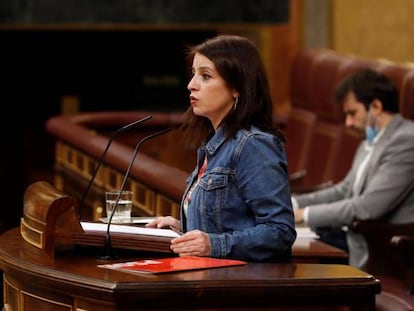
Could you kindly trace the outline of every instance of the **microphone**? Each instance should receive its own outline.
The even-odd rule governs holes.
[[[111,245],[110,228],[113,217],[118,206],[122,191],[124,190],[129,174],[139,149],[142,144],[146,141],[160,135],[172,130],[172,128],[167,128],[146,136],[139,141],[136,146],[132,157],[126,172],[123,179],[120,187],[119,192],[110,215],[107,220],[107,226],[105,244],[105,254],[100,259],[113,259],[114,257],[111,253]]]
[[[96,166],[88,185],[85,192],[84,192],[79,205],[78,214],[78,219],[81,220],[81,213],[84,202],[89,191],[100,167],[101,166],[109,148],[115,136],[120,133],[126,131],[147,120],[152,118],[152,116],[148,116],[141,119],[128,124],[116,130],[112,133],[104,151],[101,156]]]

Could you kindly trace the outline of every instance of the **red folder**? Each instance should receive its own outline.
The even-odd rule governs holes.
[[[246,262],[237,260],[206,257],[188,256],[181,257],[148,259],[119,263],[99,265],[97,267],[119,270],[119,271],[137,273],[153,273],[151,274],[174,272],[180,271],[202,269],[223,267],[230,266],[245,265]]]

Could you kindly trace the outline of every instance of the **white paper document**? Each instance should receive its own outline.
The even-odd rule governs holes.
[[[112,219],[111,223],[114,224],[147,224],[157,218],[155,217],[132,217],[125,220],[122,220],[120,221],[116,219]],[[108,221],[107,217],[103,217],[98,219],[101,220],[99,221],[106,223],[108,223]]]
[[[173,230],[167,229],[150,228],[133,226],[121,225],[111,224],[110,229],[110,233],[124,233],[142,235],[156,236],[169,237],[174,238],[179,236],[179,234]],[[86,222],[81,222],[81,225],[84,231],[93,231],[106,232],[109,224],[102,223]]]
[[[296,227],[297,237],[300,238],[318,239],[319,237],[319,235],[317,234],[308,227]]]

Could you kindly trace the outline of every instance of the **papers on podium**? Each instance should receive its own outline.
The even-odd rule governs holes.
[[[153,274],[192,270],[214,268],[243,265],[247,264],[247,262],[237,260],[206,257],[190,256],[184,256],[182,257],[176,257],[149,259],[119,263],[99,265],[97,267],[117,270],[129,273],[136,273]]]
[[[169,229],[150,228],[133,226],[125,225],[121,225],[111,224],[110,229],[110,233],[122,233],[138,235],[156,236],[174,238],[179,236],[179,234],[173,230]],[[84,231],[91,231],[106,232],[109,225],[104,223],[86,222],[81,222],[81,225]]]
[[[175,232],[174,230],[168,229],[149,228],[136,226],[126,225],[111,224],[109,228],[109,232],[111,239],[111,247],[115,248],[158,252],[171,253],[170,245],[172,239],[178,237],[179,233]],[[96,246],[105,246],[107,236],[108,224],[93,222],[79,222],[83,232],[78,234],[72,234],[71,239],[73,244]]]

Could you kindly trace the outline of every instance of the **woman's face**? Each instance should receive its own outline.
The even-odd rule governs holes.
[[[194,115],[201,116],[208,118],[216,131],[217,129],[223,119],[232,108],[238,95],[236,91],[231,89],[219,74],[217,71],[213,62],[202,54],[196,53],[193,60],[192,71],[193,75],[187,87],[190,92],[190,102],[192,106]]]

